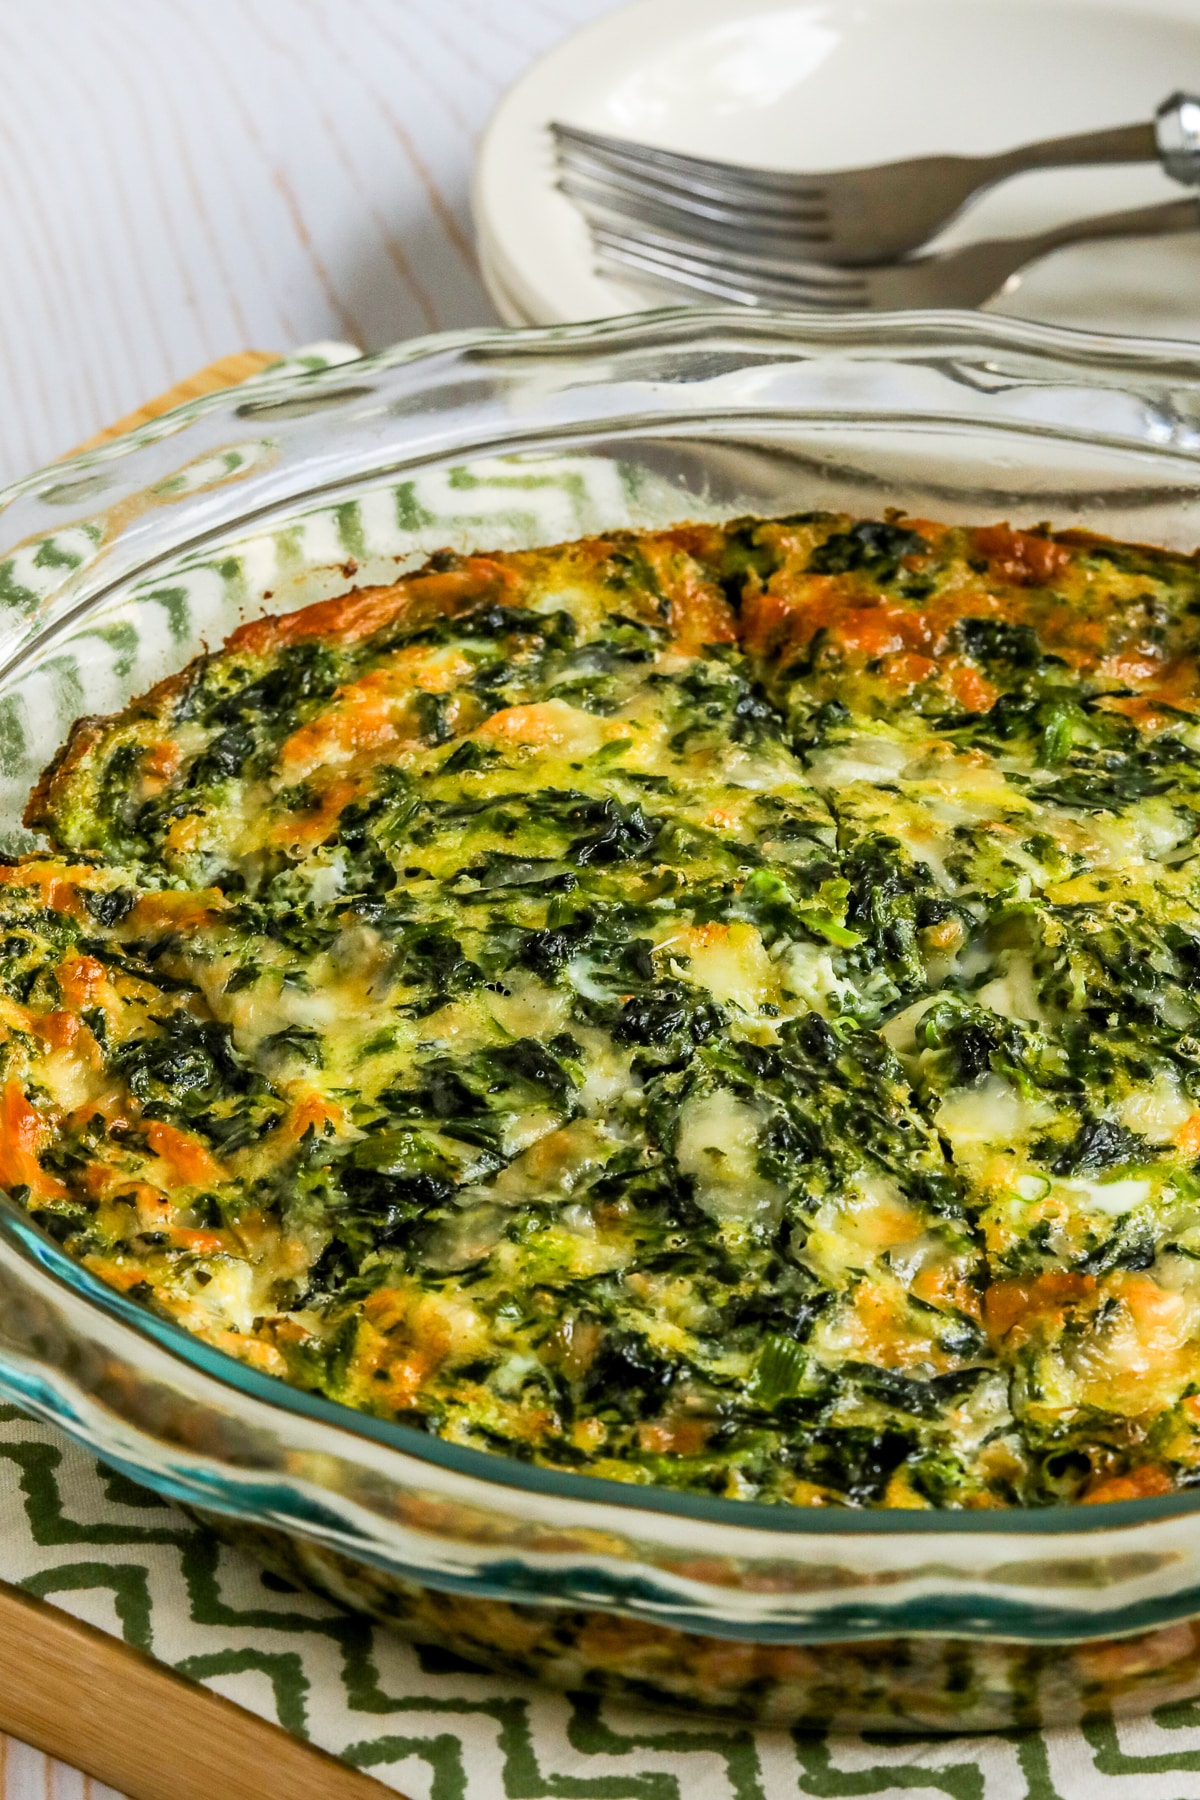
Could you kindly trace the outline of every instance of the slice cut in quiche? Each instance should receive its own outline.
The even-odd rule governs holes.
[[[221,1347],[290,1382],[473,1446],[617,1479],[798,1504],[981,1507],[1153,1494],[1200,1478],[1200,678],[1200,562],[1069,533],[812,515],[615,536],[516,555],[440,556],[412,577],[250,625],[114,718],[82,720],[32,797],[27,817],[52,848],[0,870],[0,1184],[94,1272]]]

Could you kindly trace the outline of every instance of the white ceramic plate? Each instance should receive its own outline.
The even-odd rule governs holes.
[[[484,233],[481,228],[477,233],[477,254],[483,281],[504,325],[519,327],[532,325],[537,322],[526,314],[509,290],[496,265]]]
[[[1148,118],[1164,95],[1182,86],[1200,92],[1200,0],[757,0],[636,0],[568,39],[533,67],[507,95],[483,139],[476,170],[475,212],[485,276],[500,312],[511,323],[549,323],[629,311],[664,299],[594,274],[583,220],[556,189],[547,122],[555,118],[672,148],[781,168],[828,169],[938,151],[987,152],[1029,139]],[[1197,235],[1075,247],[1041,263],[992,309],[1071,326],[1200,338],[1200,210]],[[1181,196],[1155,165],[1025,175],[986,196],[938,240],[946,246],[980,236],[1016,235],[1066,218]]]

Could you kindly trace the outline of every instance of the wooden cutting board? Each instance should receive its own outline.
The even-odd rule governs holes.
[[[0,1730],[82,1770],[136,1800],[385,1800],[393,1791],[211,1691],[189,1681],[135,1649],[0,1580]],[[227,356],[199,371],[86,442],[80,449],[103,443],[189,399],[239,383],[279,359],[278,353],[247,351]]]
[[[280,353],[250,350],[234,353],[213,362],[177,383],[172,387],[64,454],[71,455],[107,442],[185,402],[238,384],[280,360]]]
[[[0,1729],[93,1776],[135,1800],[395,1800],[394,1792],[213,1692],[187,1680],[133,1648],[0,1581]]]

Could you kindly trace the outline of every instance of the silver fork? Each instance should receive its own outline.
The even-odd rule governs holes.
[[[1101,239],[1200,232],[1200,200],[1191,198],[1074,221],[1022,238],[985,241],[883,267],[844,267],[769,258],[714,248],[678,238],[592,221],[590,227],[599,270],[622,277],[631,273],[652,284],[748,305],[782,306],[806,310],[879,310],[978,306],[1008,286],[1028,264],[1066,245]]]
[[[726,250],[751,243],[768,244],[784,255],[791,249],[829,263],[852,265],[892,261],[916,249],[943,228],[978,193],[1018,172],[1056,167],[1159,160],[1169,175],[1187,185],[1200,185],[1200,98],[1179,92],[1161,104],[1154,121],[1033,143],[991,157],[935,156],[816,175],[759,169],[667,151],[560,123],[552,124],[564,192],[588,210],[599,207],[654,229],[668,230]]]

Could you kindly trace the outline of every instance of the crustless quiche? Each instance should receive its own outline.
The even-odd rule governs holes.
[[[439,556],[411,577],[250,625],[114,718],[81,720],[28,806],[52,849],[0,868],[0,1185],[98,1276],[256,1367],[345,1403],[470,1445],[610,1478],[796,1504],[981,1507],[1151,1495],[1200,1479],[1200,562],[1084,535],[813,514],[600,539],[514,555]]]

